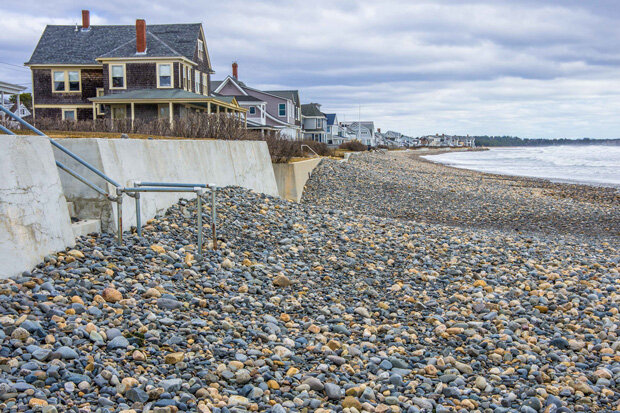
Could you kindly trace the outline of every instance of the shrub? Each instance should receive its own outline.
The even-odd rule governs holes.
[[[290,140],[280,133],[266,133],[263,137],[259,131],[245,129],[244,122],[224,114],[205,114],[191,113],[181,118],[175,119],[171,128],[167,119],[144,120],[135,118],[133,125],[129,119],[116,120],[108,119],[84,120],[75,121],[50,118],[40,118],[32,122],[39,130],[65,132],[92,132],[121,134],[126,133],[132,133],[149,136],[189,138],[198,139],[247,140],[261,140],[266,141],[273,163],[287,163],[291,158],[305,156],[300,145],[305,144],[309,146],[318,154],[322,156],[328,156],[333,153],[326,144],[313,141],[300,141]]]
[[[354,151],[365,151],[367,150],[367,146],[357,140],[353,140],[351,141],[342,143],[339,147],[339,149]]]
[[[299,145],[304,144],[309,146],[315,153],[321,156],[331,156],[334,152],[328,147],[329,146],[325,143],[309,140],[305,140],[300,143],[301,144]]]

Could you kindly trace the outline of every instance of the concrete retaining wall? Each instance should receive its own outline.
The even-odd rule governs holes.
[[[257,141],[181,140],[97,139],[59,139],[58,142],[80,156],[124,186],[133,186],[133,181],[155,181],[215,184],[219,186],[238,186],[274,196],[279,195],[266,143]],[[74,202],[77,216],[82,219],[100,218],[103,231],[116,232],[116,205],[65,173],[59,172],[67,201]],[[164,212],[181,198],[195,198],[193,193],[146,193],[141,195],[142,222]],[[55,149],[56,158],[100,186],[114,192],[113,187],[61,152]],[[124,197],[123,220],[125,229],[136,224],[135,210],[133,198]]]
[[[45,255],[61,250],[74,244],[74,239],[66,203],[50,142],[47,138],[28,136],[4,136],[0,137],[0,279],[14,276],[32,268],[42,260]]]
[[[321,162],[321,158],[317,158],[303,161],[285,164],[273,164],[273,168],[278,189],[279,194],[281,198],[297,202],[301,200],[304,187],[312,172],[317,165]]]

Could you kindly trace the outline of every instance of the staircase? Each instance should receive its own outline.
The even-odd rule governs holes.
[[[80,220],[77,216],[75,209],[75,206],[73,202],[67,202],[67,206],[70,218],[71,218],[71,224],[75,239],[81,236],[85,236],[91,233],[97,233],[101,232],[101,221],[98,219],[88,219]]]

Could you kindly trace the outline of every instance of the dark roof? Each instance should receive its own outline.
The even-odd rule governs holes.
[[[295,105],[298,105],[300,101],[299,97],[299,93],[298,90],[278,90],[274,91],[265,91],[265,93],[276,95],[276,96],[292,100]]]
[[[103,56],[110,57],[136,57],[135,44],[136,30],[134,25],[115,25],[91,26],[88,31],[83,31],[75,26],[67,26],[47,25],[30,59],[26,64],[99,64],[96,59]],[[147,54],[138,56],[159,57],[185,57],[193,61],[201,28],[200,22],[190,24],[177,24],[147,25]]]
[[[238,103],[239,102],[245,101],[248,102],[264,102],[264,101],[253,96],[245,95],[234,95],[234,96]],[[213,94],[216,95],[220,95],[218,94]]]
[[[301,109],[302,113],[303,116],[312,117],[322,117],[326,116],[319,110],[319,108],[318,104],[314,103],[308,103],[310,104],[305,104],[301,105]]]
[[[327,124],[329,125],[333,125],[336,117],[336,114],[326,114],[327,120]]]

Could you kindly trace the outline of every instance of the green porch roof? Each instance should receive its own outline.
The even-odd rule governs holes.
[[[180,89],[140,89],[123,92],[109,94],[104,96],[89,98],[90,101],[97,103],[103,103],[125,101],[129,102],[136,101],[146,102],[151,101],[166,101],[189,102],[219,102],[228,106],[239,106],[233,96],[209,96],[198,94]]]

